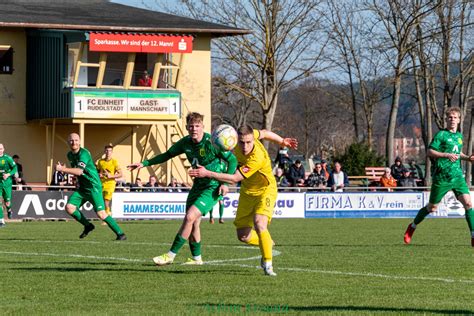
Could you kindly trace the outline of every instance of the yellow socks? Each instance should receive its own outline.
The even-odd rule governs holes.
[[[259,244],[262,255],[263,261],[264,262],[272,261],[272,253],[273,241],[270,234],[268,230],[264,230],[266,231],[261,232],[258,235],[260,240],[260,244]]]

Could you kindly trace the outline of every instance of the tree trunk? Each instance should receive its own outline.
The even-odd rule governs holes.
[[[394,149],[394,142],[396,125],[396,121],[398,112],[399,104],[400,93],[401,83],[401,74],[398,67],[395,70],[395,74],[393,86],[393,93],[390,113],[389,122],[387,130],[386,143],[386,158],[387,156],[389,166],[394,163],[394,155],[393,157]]]

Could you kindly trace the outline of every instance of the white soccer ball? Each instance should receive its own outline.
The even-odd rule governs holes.
[[[235,148],[237,144],[238,136],[236,131],[231,125],[223,124],[216,127],[212,133],[211,140],[215,147],[224,151],[229,151]]]

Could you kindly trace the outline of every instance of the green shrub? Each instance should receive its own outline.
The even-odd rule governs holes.
[[[333,157],[333,161],[339,161],[342,163],[343,169],[348,175],[354,176],[361,175],[365,175],[365,167],[376,166],[385,166],[385,158],[382,156],[378,156],[376,152],[372,151],[366,143],[360,142],[362,143],[354,143],[347,147],[343,155]]]

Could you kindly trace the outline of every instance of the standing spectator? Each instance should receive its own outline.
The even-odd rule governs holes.
[[[12,184],[16,186],[12,188],[14,189],[12,190],[25,190],[32,189],[27,187],[26,188],[27,183],[24,179],[23,168],[21,164],[19,162],[20,157],[16,154],[12,156],[12,158],[17,166],[17,173],[13,175],[12,182]]]
[[[55,170],[55,171],[53,174],[52,180],[50,185],[53,186],[57,186],[53,188],[50,188],[51,191],[62,191],[63,189],[56,187],[59,186],[66,186],[68,183],[67,175],[63,172]],[[59,163],[62,164],[64,167],[64,163]]]
[[[276,171],[275,175],[275,179],[277,183],[277,187],[289,187],[290,185],[288,181],[281,168],[277,168]]]
[[[409,170],[411,174],[411,177],[415,179],[419,186],[423,186],[425,185],[423,172],[421,167],[413,160],[410,160],[409,163]]]
[[[324,159],[322,159],[321,162],[322,172],[323,172],[326,179],[327,180],[328,180],[331,173],[331,171],[328,165],[326,160]]]
[[[309,187],[326,188],[327,184],[327,180],[323,171],[321,163],[317,163],[314,168],[313,171],[308,177],[306,181],[306,186]]]
[[[342,170],[342,166],[340,162],[336,161],[334,164],[334,168],[335,170],[330,174],[328,182],[328,186],[332,188],[330,189],[335,192],[343,192],[344,188],[345,187],[349,185],[349,182],[347,174]]]
[[[3,211],[3,203],[7,210],[7,215],[9,219],[12,218],[11,206],[12,186],[12,180],[13,176],[17,173],[17,167],[15,162],[12,157],[11,157],[4,152],[4,146],[0,142],[0,191],[1,197],[4,201],[0,201],[0,228],[5,226]]]
[[[147,192],[157,192],[162,191],[158,188],[160,187],[157,181],[157,180],[156,176],[153,175],[149,177],[149,181],[145,186],[146,189],[144,190]]]
[[[110,208],[112,197],[117,185],[117,181],[122,177],[122,171],[116,159],[112,157],[113,151],[113,144],[109,144],[104,147],[104,158],[99,159],[97,163],[96,167],[99,173],[100,178],[102,185],[102,192],[105,204],[105,211],[110,217],[112,214]]]
[[[411,176],[411,173],[409,169],[404,168],[403,170],[403,174],[402,178],[398,181],[398,187],[403,187],[405,191],[411,191],[413,190],[408,188],[418,187],[417,186],[416,181],[414,180],[416,179]]]
[[[388,191],[393,191],[393,188],[397,187],[397,183],[396,179],[392,176],[391,172],[391,168],[387,168],[389,167],[385,168],[384,172],[379,181],[380,181],[380,186],[384,188],[387,188]]]
[[[19,163],[19,161],[20,157],[16,154],[15,153],[12,157],[17,166],[17,170],[18,178],[23,178],[23,168],[21,163]]]
[[[144,71],[141,78],[138,81],[138,85],[140,86],[147,87],[151,87],[152,83],[152,79],[148,73],[147,69],[146,71],[145,69]]]
[[[55,170],[68,174],[76,175],[78,186],[67,202],[66,209],[67,213],[84,226],[84,229],[79,238],[85,238],[95,227],[84,215],[80,209],[86,202],[90,202],[100,219],[107,223],[109,227],[116,235],[116,240],[127,240],[125,235],[115,220],[105,212],[105,206],[102,194],[102,185],[96,167],[88,150],[80,146],[80,136],[76,133],[71,133],[68,137],[68,142],[70,150],[66,156],[71,166],[68,168],[58,162]]]
[[[398,181],[402,176],[402,171],[404,168],[401,158],[397,156],[395,160],[395,163],[390,167],[392,176]]]
[[[282,146],[279,150],[275,160],[276,165],[277,163],[278,168],[281,168],[283,171],[283,175],[288,176],[290,171],[290,167],[293,163],[288,153],[288,148]]]
[[[292,165],[291,165],[289,173],[289,178],[288,176],[290,182],[293,187],[300,186],[304,186],[305,180],[305,170],[300,160],[296,160],[294,164]]]

